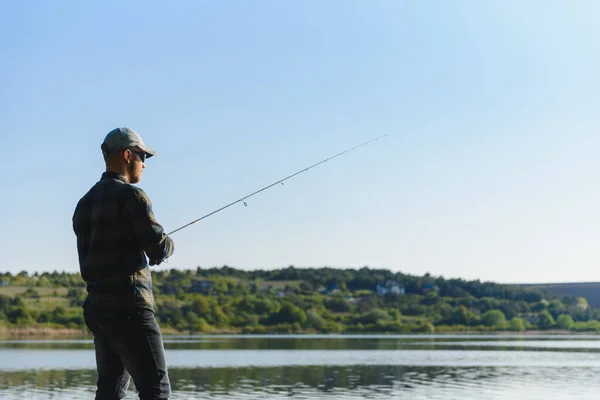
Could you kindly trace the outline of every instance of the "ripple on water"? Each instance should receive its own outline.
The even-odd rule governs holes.
[[[174,400],[183,399],[308,399],[351,400],[355,399],[474,400],[526,399],[531,400],[572,400],[597,399],[600,392],[600,352],[593,352],[598,348],[597,341],[570,342],[530,341],[525,345],[519,340],[507,345],[501,341],[488,340],[436,343],[436,349],[381,350],[377,349],[349,350],[345,349],[292,351],[280,349],[268,350],[243,349],[235,350],[219,350],[169,349],[168,355]],[[92,399],[95,389],[94,352],[77,347],[69,351],[62,346],[56,349],[20,349],[0,345],[0,399]],[[494,347],[529,346],[525,352],[517,349],[502,350]],[[440,348],[447,345],[463,347],[455,350]],[[132,383],[128,398],[136,398]],[[475,349],[471,346],[489,347]]]

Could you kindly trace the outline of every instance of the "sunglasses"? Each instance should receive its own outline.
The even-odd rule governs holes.
[[[131,151],[139,156],[142,162],[145,162],[146,158],[146,153],[133,150],[131,150]]]

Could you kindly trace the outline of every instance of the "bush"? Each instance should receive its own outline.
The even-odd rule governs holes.
[[[336,312],[343,313],[348,312],[352,312],[353,308],[352,304],[349,303],[345,298],[341,297],[335,297],[331,298],[324,299],[324,306],[331,311]]]
[[[510,322],[509,329],[512,331],[523,331],[527,328],[525,328],[525,324],[523,319],[518,317],[513,317]]]
[[[28,287],[23,294],[24,297],[31,298],[40,298],[39,292],[31,287]]]
[[[426,322],[421,324],[413,325],[410,327],[412,332],[421,333],[433,334],[436,330],[434,325],[430,322]]]
[[[575,322],[572,329],[576,331],[583,332],[600,332],[600,321],[594,320],[589,320],[591,321],[581,322]]]
[[[381,309],[376,308],[367,313],[363,315],[359,318],[359,322],[363,324],[376,324],[381,321],[388,321],[392,319],[389,314],[385,311]]]
[[[560,314],[556,321],[556,327],[560,329],[564,329],[568,330],[572,328],[574,324],[573,318],[570,315],[566,314]]]
[[[305,326],[309,328],[314,328],[319,331],[322,331],[326,326],[326,321],[320,316],[316,310],[309,310],[306,315],[307,315]]]
[[[506,324],[506,320],[504,315],[501,311],[496,309],[492,309],[483,314],[481,318],[481,321],[485,326],[497,328],[505,328]]]
[[[292,324],[297,323],[301,325],[305,323],[307,316],[303,310],[296,306],[290,303],[285,303],[278,312],[271,315],[268,319],[268,324]]]
[[[539,317],[538,326],[541,329],[551,329],[555,323],[554,319],[550,313],[546,310],[545,310],[540,313]]]

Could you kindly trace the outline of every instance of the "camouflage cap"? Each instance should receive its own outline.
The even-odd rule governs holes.
[[[139,134],[130,128],[123,127],[121,128],[116,128],[109,132],[105,138],[101,146],[101,149],[107,152],[124,150],[137,147],[146,153],[146,157],[149,158],[158,154],[155,150],[147,147]]]

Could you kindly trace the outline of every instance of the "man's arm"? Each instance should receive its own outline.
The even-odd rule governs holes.
[[[152,210],[152,205],[150,199],[142,189],[131,186],[132,190],[129,197],[126,202],[126,208],[132,219],[132,225],[134,233],[137,239],[150,259],[150,265],[158,265],[173,254],[174,250],[174,244],[172,239],[165,234],[162,226],[158,223]]]

